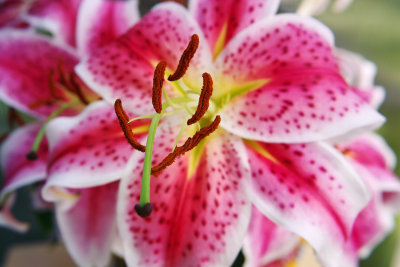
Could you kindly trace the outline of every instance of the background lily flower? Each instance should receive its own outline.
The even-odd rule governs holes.
[[[11,28],[2,28],[0,32],[0,54],[1,60],[0,99],[9,105],[14,107],[39,119],[41,123],[25,127],[12,134],[5,142],[2,148],[2,166],[5,176],[5,182],[1,194],[1,198],[20,187],[46,178],[47,150],[47,140],[40,141],[37,137],[44,130],[43,125],[60,113],[64,115],[74,115],[79,113],[89,101],[96,100],[98,96],[73,78],[73,67],[78,61],[78,53],[88,53],[92,50],[110,41],[125,30],[138,19],[137,1],[122,2],[94,1],[63,1],[34,1],[29,4],[29,8],[22,8],[16,17],[12,17],[13,21],[27,20],[34,27],[45,29],[56,37],[50,38],[29,30],[19,30]],[[38,152],[39,159],[33,161],[26,160],[26,156],[36,141],[39,141]],[[74,44],[75,37],[71,39],[72,30],[79,44],[75,49],[69,45]],[[48,25],[59,25],[55,28],[63,30],[53,32],[53,27]],[[116,20],[115,12],[120,15]],[[63,112],[64,107],[71,105]],[[74,103],[80,100],[84,103]]]
[[[52,76],[57,69],[59,62],[63,62],[64,71],[72,72],[74,65],[78,62],[78,58],[72,50],[41,36],[26,31],[4,30],[0,34],[0,61],[2,77],[0,81],[0,97],[5,103],[37,118],[40,122],[23,127],[12,133],[3,143],[1,151],[1,164],[4,175],[4,182],[1,194],[1,198],[20,187],[46,178],[47,141],[44,140],[35,145],[35,140],[42,128],[44,121],[58,110],[66,115],[74,115],[83,105],[67,108],[62,107],[74,96],[56,87],[56,78]],[[26,156],[34,146],[38,157],[35,161],[28,160]]]
[[[221,114],[221,127],[191,152],[182,156],[153,179],[149,189],[155,213],[145,219],[139,218],[133,209],[139,198],[141,168],[144,156],[136,152],[128,164],[127,173],[120,184],[118,200],[118,224],[125,250],[125,258],[129,266],[147,265],[158,266],[172,265],[176,266],[196,263],[213,266],[230,264],[241,246],[250,217],[251,201],[272,220],[302,236],[312,244],[328,266],[334,266],[357,215],[369,199],[368,189],[340,153],[322,144],[291,144],[326,139],[351,134],[378,126],[383,120],[342,78],[332,51],[333,38],[329,30],[313,19],[287,15],[270,16],[276,11],[277,1],[258,2],[242,1],[239,10],[225,8],[223,3],[212,1],[194,1],[189,4],[191,14],[182,7],[173,3],[161,4],[156,7],[116,42],[99,50],[75,69],[83,80],[107,101],[113,103],[116,98],[121,98],[126,109],[139,115],[147,115],[153,112],[151,88],[155,65],[162,60],[167,62],[167,71],[176,69],[181,54],[193,33],[199,35],[200,43],[187,72],[179,81],[165,84],[166,92],[172,100],[181,92],[200,95],[201,73],[208,71],[213,79],[214,90],[206,118],[212,121],[216,114]],[[173,149],[166,144],[173,144],[185,116],[192,115],[184,112],[183,117],[177,116],[163,118],[156,134],[153,153],[153,165],[160,161]],[[237,21],[229,19],[236,13],[241,13]]]

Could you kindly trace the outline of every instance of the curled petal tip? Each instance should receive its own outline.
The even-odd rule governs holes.
[[[141,206],[140,204],[136,204],[134,208],[135,208],[136,213],[140,216],[144,218],[145,217],[149,217],[153,210],[153,205],[150,203],[146,203],[145,205]]]
[[[38,154],[34,151],[30,151],[26,156],[27,159],[31,161],[33,161],[37,159],[38,159]]]

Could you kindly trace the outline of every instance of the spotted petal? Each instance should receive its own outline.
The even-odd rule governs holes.
[[[246,1],[242,0],[236,1],[231,0],[225,1],[205,0],[193,0],[189,2],[189,9],[198,22],[212,50],[216,56],[226,44],[239,32],[250,25],[259,20],[274,15],[278,8],[279,1],[273,0],[266,0]]]
[[[122,171],[133,150],[124,136],[117,119],[113,107],[104,101],[99,101],[92,104],[79,115],[75,117],[61,117],[50,122],[46,129],[50,148],[50,153],[48,167],[49,178],[43,191],[45,199],[50,201],[54,201],[58,200],[57,194],[54,194],[52,188],[83,188],[96,186],[112,182],[121,178]],[[133,126],[137,138],[142,141],[144,131],[149,130],[146,125],[146,121],[135,122]]]
[[[270,219],[279,225],[299,235],[308,241],[316,251],[324,266],[339,266],[337,259],[342,256],[342,249],[351,232],[354,221],[361,209],[366,205],[370,198],[370,193],[361,179],[341,154],[331,147],[325,144],[315,143],[299,145],[265,144],[254,142],[248,142],[248,153],[253,176],[253,184],[251,189],[254,205]]]
[[[243,250],[245,257],[245,267],[270,266],[269,264],[276,263],[274,264],[282,263],[278,266],[286,266],[292,259],[293,252],[295,252],[300,243],[300,238],[296,235],[270,221],[270,220],[257,210],[258,209],[253,206],[249,229],[244,242]]]
[[[139,19],[138,6],[138,0],[122,1],[84,0],[80,6],[78,15],[77,30],[77,47],[83,55],[87,55],[95,49],[109,43],[117,37],[122,34]]]
[[[223,102],[233,100],[223,108],[221,125],[226,129],[244,138],[253,139],[269,142],[306,142],[334,137],[357,132],[379,126],[385,119],[371,107],[349,86],[345,82],[340,75],[336,60],[332,52],[333,36],[327,28],[318,22],[310,18],[304,18],[292,15],[280,15],[270,19],[262,21],[243,31],[232,40],[221,54],[216,63],[219,73],[216,77],[216,88],[213,96]]]
[[[26,185],[43,180],[47,177],[46,170],[46,164],[48,152],[48,146],[46,138],[44,139],[39,147],[38,153],[38,159],[31,161],[26,158],[26,155],[30,152],[36,136],[43,125],[40,123],[35,123],[20,128],[13,132],[6,140],[3,144],[1,150],[1,167],[3,171],[4,182],[0,197],[1,200],[4,195]]]
[[[174,71],[179,61],[180,56],[188,44],[192,34],[197,33],[200,39],[200,45],[194,57],[191,61],[188,73],[185,76],[190,83],[194,83],[196,87],[201,88],[202,80],[199,70],[203,72],[210,68],[206,66],[211,62],[211,54],[196,22],[184,8],[174,3],[164,3],[156,6],[123,36],[110,45],[96,51],[93,56],[78,65],[76,71],[85,82],[107,101],[114,103],[116,98],[120,98],[125,102],[128,109],[141,115],[154,113],[151,103],[151,90],[154,68],[157,63],[162,60],[166,61],[170,70]]]
[[[240,139],[222,131],[214,133],[206,139],[203,151],[193,174],[189,174],[190,159],[193,155],[186,154],[166,169],[156,178],[152,177],[151,184],[151,201],[154,205],[154,210],[150,217],[143,219],[135,213],[134,206],[139,200],[141,169],[143,161],[143,155],[136,154],[128,163],[127,176],[122,179],[118,204],[118,224],[124,244],[125,256],[128,266],[230,266],[239,251],[246,231],[250,216],[250,204],[242,188],[249,178],[249,169],[245,155],[245,151]],[[172,144],[176,136],[171,135],[175,128],[170,129],[165,123],[159,129],[154,153],[155,163],[172,149],[164,144]]]
[[[10,30],[3,30],[0,34],[0,71],[1,75],[0,82],[0,98],[9,105],[19,109],[29,114],[43,118],[48,116],[61,105],[62,101],[39,106],[35,108],[31,106],[38,102],[47,102],[55,99],[54,93],[59,98],[64,100],[68,99],[62,91],[56,89],[53,93],[49,85],[49,76],[51,72],[56,70],[60,61],[66,71],[71,72],[78,59],[74,53],[67,47],[54,42],[48,38],[24,31]]]
[[[100,186],[76,190],[75,193],[79,193],[79,198],[74,206],[67,210],[64,210],[62,205],[56,205],[56,214],[59,227],[67,248],[71,256],[79,266],[106,266],[110,259],[112,240],[115,234],[115,218],[117,191],[119,182],[114,182]]]

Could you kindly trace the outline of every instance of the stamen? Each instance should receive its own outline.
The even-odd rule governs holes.
[[[174,162],[177,157],[184,154],[185,152],[190,150],[191,143],[193,139],[189,137],[182,146],[177,146],[174,150],[174,151],[168,154],[162,161],[162,162],[155,166],[151,168],[151,173],[156,176],[158,176],[162,170],[169,166]]]
[[[198,103],[197,108],[195,112],[191,118],[187,121],[187,125],[190,125],[197,122],[201,119],[208,109],[209,105],[209,101],[212,95],[213,87],[213,81],[211,75],[207,73],[203,73],[202,78],[203,76],[203,88],[202,88]]]
[[[62,65],[62,64],[61,60],[59,60],[57,65],[57,69],[59,74],[60,83],[66,87],[68,89],[70,89],[68,85],[68,78],[64,69]]]
[[[200,142],[202,140],[217,129],[221,120],[220,116],[218,115],[217,115],[214,120],[211,124],[207,126],[202,128],[193,136],[192,141],[188,150],[190,150],[197,146]]]
[[[187,47],[184,51],[182,55],[178,64],[178,66],[174,74],[170,75],[168,78],[169,81],[175,81],[181,78],[185,73],[189,65],[190,61],[193,57],[199,45],[199,38],[197,34],[193,34],[189,43]]]
[[[74,91],[74,92],[78,97],[83,104],[87,105],[90,103],[84,95],[82,91],[82,89],[77,80],[77,77],[73,71],[70,75],[70,83]]]
[[[209,125],[200,129],[193,137],[189,137],[186,141],[182,146],[178,146],[162,160],[162,162],[155,166],[151,169],[151,173],[156,176],[160,174],[160,172],[173,163],[177,157],[192,149],[197,146],[200,142],[202,140],[210,134],[216,130],[221,120],[220,116],[218,114],[213,122]]]
[[[128,141],[132,147],[142,152],[146,152],[146,147],[140,144],[136,139],[129,124],[129,118],[127,114],[125,112],[122,106],[122,103],[120,99],[117,99],[114,104],[115,112],[118,118],[121,127],[124,133],[125,137]]]
[[[48,75],[48,85],[50,90],[50,94],[54,99],[63,100],[63,97],[58,94],[57,92],[56,85],[55,87],[56,81],[54,75],[54,71],[52,70],[51,69]]]
[[[161,113],[162,107],[162,88],[164,80],[164,77],[165,71],[167,64],[165,61],[160,61],[162,62],[159,62],[155,70],[153,78],[152,100],[152,103],[154,108],[157,113]]]
[[[55,102],[54,100],[46,99],[40,99],[34,102],[29,104],[28,107],[31,109],[35,109],[41,106],[49,106],[54,104]]]

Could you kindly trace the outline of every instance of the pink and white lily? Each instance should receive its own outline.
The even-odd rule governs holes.
[[[119,97],[127,111],[143,116],[153,113],[152,88],[154,70],[158,62],[165,61],[167,74],[176,69],[182,52],[194,33],[201,41],[185,75],[176,81],[164,83],[165,110],[152,116],[154,121],[162,118],[155,134],[154,143],[147,141],[147,147],[153,145],[152,167],[157,164],[173,151],[174,141],[183,150],[179,132],[191,135],[200,128],[204,129],[221,117],[220,127],[204,140],[152,179],[148,194],[154,207],[154,214],[142,220],[135,212],[135,204],[141,200],[140,179],[143,163],[149,167],[149,159],[139,152],[133,154],[119,187],[117,218],[128,266],[229,266],[242,245],[249,221],[252,203],[271,220],[305,238],[316,249],[326,266],[338,266],[334,260],[340,256],[355,219],[370,197],[367,187],[340,153],[329,146],[315,141],[353,134],[376,127],[383,122],[383,118],[342,79],[333,51],[333,37],[329,30],[314,19],[288,15],[273,16],[279,1],[241,1],[236,5],[225,2],[200,0],[189,2],[189,11],[174,3],[159,4],[115,42],[99,50],[75,69],[84,81],[108,102],[112,103]],[[213,90],[209,105],[196,127],[180,128],[193,114],[200,94],[201,78],[203,72],[208,72],[212,78]],[[204,88],[209,83],[208,74],[203,74]],[[163,76],[154,75],[155,81]]]

